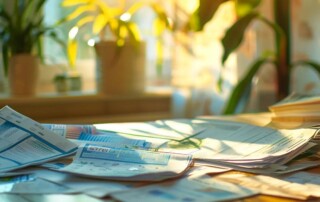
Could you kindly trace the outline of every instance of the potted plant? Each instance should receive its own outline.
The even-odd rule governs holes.
[[[92,33],[98,36],[100,40],[95,46],[97,58],[97,76],[98,90],[103,93],[110,94],[125,94],[140,93],[144,92],[145,84],[145,69],[146,45],[142,38],[138,25],[133,20],[133,16],[143,7],[148,6],[156,12],[155,23],[156,34],[159,35],[167,28],[169,28],[169,22],[167,16],[162,8],[158,4],[152,3],[145,3],[145,1],[137,1],[132,5],[128,9],[125,1],[118,1],[116,6],[110,6],[105,1],[99,0],[65,0],[61,3],[63,7],[77,8],[63,20],[75,22],[75,26],[80,29],[90,24],[92,25]],[[68,51],[71,58],[75,58],[76,38],[69,40],[69,47]]]
[[[81,91],[82,89],[82,78],[80,72],[77,70],[76,65],[76,58],[78,45],[76,41],[74,39],[78,31],[78,27],[74,27],[69,31],[68,38],[68,45],[66,45],[62,42],[60,43],[64,48],[64,53],[68,62],[64,65],[60,66],[62,71],[55,75],[53,79],[54,85],[55,83],[56,91],[59,93],[65,93],[71,91]]]
[[[47,27],[43,26],[43,13],[42,9],[46,0],[33,1],[19,0],[12,1],[6,1],[4,4],[0,5],[0,36],[1,40],[0,43],[2,51],[4,71],[8,77],[10,94],[13,96],[31,96],[35,94],[38,72],[39,57],[42,58],[41,39],[45,34],[47,34],[57,40],[58,40],[53,30],[53,27]]]
[[[65,71],[65,72],[58,74],[53,78],[57,93],[64,93],[72,91],[81,91],[82,87],[82,80],[80,74],[76,71]]]
[[[256,8],[261,2],[261,0],[219,0],[215,1],[209,0],[200,0],[199,8],[194,13],[189,24],[189,28],[196,31],[201,31],[205,25],[214,15],[216,11],[222,3],[229,1],[234,1],[238,18],[234,24],[227,30],[221,41],[224,49],[224,53],[222,57],[222,63],[223,65],[232,52],[236,51],[241,44],[246,30],[252,21],[258,20],[265,24],[274,32],[275,38],[275,50],[268,54],[262,54],[248,67],[248,71],[236,85],[231,93],[230,97],[227,101],[223,113],[228,114],[238,113],[244,110],[250,96],[251,91],[252,79],[256,76],[258,71],[267,63],[274,65],[276,72],[277,88],[275,93],[278,101],[289,95],[290,76],[295,66],[303,64],[303,65],[307,65],[320,74],[320,65],[314,61],[308,60],[292,61],[291,55],[290,6],[290,0],[273,0],[274,21],[272,21],[263,16]],[[219,85],[223,82],[220,76]]]

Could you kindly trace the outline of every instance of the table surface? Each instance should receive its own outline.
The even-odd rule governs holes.
[[[67,202],[75,202],[82,201],[88,202],[109,201],[115,201],[109,198],[98,199],[87,196],[82,194],[64,195],[60,194],[48,195],[34,195],[30,194],[26,195],[8,194],[0,194],[0,202],[28,202],[32,201],[39,202],[56,202],[60,201]],[[288,128],[300,127],[301,125],[305,125],[305,123],[293,123],[282,125],[284,124],[275,123],[271,122],[271,113],[260,113],[258,114],[244,114],[232,116],[203,116],[200,118],[217,119],[230,120],[248,123],[250,123],[261,126],[287,127]],[[287,202],[298,201],[300,200],[262,195],[256,195],[256,196],[239,200],[236,201],[253,202],[258,202],[256,201],[263,202],[267,201],[278,202]],[[303,171],[314,173],[320,173],[320,167],[314,167],[316,168],[311,168]],[[241,171],[230,171],[229,173],[239,172]],[[316,199],[311,201],[317,201]],[[223,173],[224,175],[228,173]]]

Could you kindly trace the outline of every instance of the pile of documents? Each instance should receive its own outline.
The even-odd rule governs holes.
[[[153,201],[195,201],[201,197],[201,201],[224,200],[231,200],[255,195],[261,193],[278,196],[286,196],[291,194],[277,194],[276,187],[268,187],[269,192],[255,187],[249,186],[247,182],[268,180],[273,182],[293,184],[286,179],[273,178],[258,174],[256,179],[243,176],[234,178],[229,176],[212,177],[206,174],[223,173],[232,170],[237,170],[260,174],[286,174],[299,170],[320,165],[320,160],[308,160],[299,158],[302,154],[315,148],[318,144],[312,141],[317,133],[317,128],[283,129],[277,129],[230,121],[203,119],[177,119],[130,123],[113,123],[89,125],[75,125],[38,123],[8,107],[0,109],[0,193],[35,194],[85,194],[97,199],[108,196],[121,201]],[[303,199],[310,197],[320,197],[315,192],[310,191],[303,195],[294,195],[290,198]],[[301,184],[295,188],[306,187]],[[315,184],[314,190],[320,190]]]
[[[272,112],[274,121],[300,121],[319,122],[320,120],[320,95],[308,94],[300,94],[294,93],[277,103],[269,107],[269,110]]]

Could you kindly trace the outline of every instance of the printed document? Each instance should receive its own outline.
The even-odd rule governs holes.
[[[6,106],[0,110],[0,172],[4,172],[9,171],[30,165],[38,164],[52,160],[75,153],[78,146],[65,138],[58,135],[47,129],[40,124]]]
[[[271,163],[284,164],[302,152],[310,148],[309,142],[316,132],[316,129],[304,129],[282,130],[272,129],[274,128],[261,127],[243,123],[228,121],[222,121],[218,120],[204,121],[199,124],[207,128],[200,133],[187,138],[182,141],[170,141],[158,148],[159,151],[171,152],[188,154],[192,154],[194,159],[199,160],[203,160],[217,162],[222,162],[245,167],[265,167]]]
[[[134,182],[128,182],[110,181],[103,179],[96,179],[84,177],[79,176],[67,173],[50,170],[38,167],[30,167],[28,168],[24,168],[25,172],[32,173],[32,176],[36,179],[43,179],[49,182],[66,187],[64,192],[73,193],[81,193],[95,197],[100,198],[105,197],[113,192],[124,191],[129,189],[134,186]],[[44,188],[39,190],[39,191],[48,189],[45,186]]]
[[[127,136],[118,134],[111,132],[99,131],[92,125],[82,125],[60,124],[41,124],[45,127],[49,129],[55,133],[70,140],[77,144],[90,143],[90,142],[107,144],[111,147],[135,148],[145,149],[149,149],[151,146],[151,142],[146,141],[142,136],[140,139],[135,138],[131,136]]]
[[[190,155],[176,154],[165,153],[142,150],[135,150],[123,148],[113,148],[101,145],[85,144],[79,147],[79,149],[72,163],[68,165],[64,166],[60,164],[55,164],[62,166],[57,170],[61,171],[93,177],[105,178],[108,179],[132,181],[158,181],[179,176],[185,172],[192,162],[192,159]]]
[[[92,125],[83,125],[65,124],[41,124],[45,127],[49,129],[55,133],[63,137],[70,139],[78,139],[79,136],[83,133],[94,135],[97,134],[97,129]]]
[[[116,199],[121,201],[128,202],[138,202],[142,201],[155,202],[178,202],[195,201],[208,202],[217,201],[234,200],[255,195],[257,192],[238,185],[233,184],[214,179],[210,177],[204,176],[193,178],[186,178],[174,181],[152,185],[134,189],[129,190],[124,192],[120,192],[112,193],[111,196]]]
[[[303,172],[298,172],[284,178],[282,179],[284,180],[296,183],[303,184],[307,189],[307,193],[315,197],[320,197],[320,175],[315,173]]]
[[[178,119],[176,120],[161,120],[150,122],[143,122],[121,123],[95,124],[94,126],[100,131],[104,131],[111,132],[133,136],[137,136],[151,138],[155,138],[171,140],[180,140],[194,135],[202,132],[206,128],[197,124],[193,124],[191,120],[185,119]]]
[[[297,199],[304,200],[308,199],[311,195],[311,193],[308,189],[308,187],[301,184],[296,183],[268,176],[260,175],[249,176],[241,173],[236,174],[226,174],[218,176],[217,175],[217,179],[222,180],[226,182],[234,183],[254,190],[262,194],[283,197]]]
[[[54,194],[71,193],[75,193],[75,192],[64,185],[51,182],[44,179],[38,178],[30,174],[26,174],[28,175],[23,175],[11,177],[1,178],[0,181],[0,193],[25,194]]]

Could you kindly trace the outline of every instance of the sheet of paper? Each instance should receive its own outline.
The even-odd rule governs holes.
[[[214,174],[226,172],[232,170],[231,168],[226,168],[215,166],[197,166],[195,165],[189,169],[185,174],[185,176],[193,176],[191,177],[197,176],[201,176],[207,174]]]
[[[308,188],[308,193],[313,196],[318,197],[320,197],[320,175],[315,173],[303,172],[298,172],[284,178],[282,179],[284,180],[296,183],[302,184]]]
[[[216,201],[233,200],[251,196],[252,196],[258,193],[251,190],[240,186],[206,177],[202,177],[192,178],[186,178],[167,183],[157,184],[129,190],[124,192],[119,192],[111,194],[112,197],[118,200],[126,202],[138,202],[142,201],[157,202],[175,202],[196,201],[209,202]]]
[[[78,139],[78,138],[81,134],[82,133],[91,134],[93,135],[97,133],[97,129],[92,125],[82,125],[64,124],[41,124],[45,127],[57,134],[63,137],[71,139]]]
[[[26,199],[22,196],[21,195],[5,194],[0,194],[0,201],[3,202],[16,202],[14,201],[21,202],[30,202],[30,200]]]
[[[4,172],[31,165],[39,164],[48,161],[72,154],[77,150],[77,145],[45,128],[40,124],[6,106],[0,110],[0,172]]]
[[[85,142],[89,143],[90,142],[96,142],[94,143],[102,142],[103,144],[107,144],[111,147],[128,148],[132,148],[149,149],[152,143],[147,141],[143,139],[143,137],[138,138],[130,136],[120,135],[112,132],[98,131],[95,126],[91,125],[82,125],[60,124],[41,124],[45,127],[49,129],[58,135],[64,137],[77,144],[77,145],[82,144]]]
[[[38,195],[40,194],[34,195],[30,194],[26,194],[24,195],[19,195],[24,199],[26,199],[26,201],[31,202],[29,201],[36,202],[106,202],[109,200],[102,200],[92,197],[83,194],[79,194],[75,195],[76,194],[70,195],[55,194],[45,195]]]
[[[139,139],[135,138],[130,138],[118,135],[111,135],[99,134],[101,133],[94,135],[85,133],[81,133],[75,143],[83,144],[84,143],[102,143],[103,145],[107,145],[111,147],[120,148],[129,148],[146,149],[150,149],[152,145],[152,143],[147,141],[142,138]]]
[[[238,184],[248,188],[253,189],[257,191],[262,194],[290,198],[304,200],[308,199],[312,194],[308,191],[308,187],[297,183],[293,183],[285,180],[278,179],[273,177],[261,175],[249,175],[238,173],[235,174],[223,174],[216,177],[217,179],[232,183]]]
[[[60,171],[72,173],[80,175],[103,178],[118,180],[133,181],[158,181],[179,176],[185,172],[192,162],[192,159],[190,155],[164,153],[142,150],[137,150],[118,148],[111,148],[106,146],[98,145],[86,144],[80,147],[72,163],[57,169]]]
[[[80,194],[74,195],[76,194],[71,195],[53,194],[48,195],[34,194],[0,194],[0,201],[3,202],[52,202],[60,201],[67,202],[72,202],[70,201],[77,202],[106,202],[109,200],[102,200],[82,194]]]
[[[320,102],[320,96],[316,94],[304,94],[292,93],[292,94],[288,96],[284,99],[277,103],[269,107],[270,109],[271,110],[275,108],[277,108],[289,106],[294,105],[298,106],[301,105],[305,105],[316,104]]]
[[[28,174],[29,175],[24,175],[12,177],[0,178],[0,193],[24,194],[52,194],[69,193],[73,193],[76,191],[71,191],[70,189],[63,185],[59,185],[55,183],[53,183],[43,179],[37,178],[32,175]]]
[[[123,182],[108,181],[104,179],[89,178],[78,176],[72,174],[50,170],[38,167],[36,168],[24,168],[25,172],[31,173],[36,178],[40,178],[63,186],[69,188],[69,192],[82,193],[95,197],[101,198],[106,196],[113,192],[122,191],[130,189],[135,183]]]
[[[270,155],[277,156],[289,152],[301,145],[307,144],[316,131],[313,129],[279,130],[265,127],[260,127],[247,124],[237,124],[226,123],[224,124],[220,122],[218,126],[207,128],[207,130],[200,134],[204,138],[202,151],[194,157],[200,156],[198,157],[210,159],[213,154],[215,159],[239,160],[248,159],[257,159],[266,157]],[[216,127],[226,127],[223,132],[222,130],[216,131]]]
[[[200,125],[195,124],[189,119],[178,119],[176,120],[162,120],[150,122],[143,122],[121,123],[95,124],[94,125],[98,130],[112,132],[134,136],[139,136],[153,138],[157,138],[175,140],[179,140],[195,135],[206,129]]]
[[[264,167],[269,165],[270,163],[275,164],[286,163],[297,155],[309,148],[309,142],[316,131],[315,129],[278,130],[265,127],[260,127],[248,124],[230,121],[212,120],[208,120],[198,124],[207,129],[204,131],[183,141],[174,141],[168,142],[160,147],[158,151],[192,154],[194,159],[198,160],[217,161],[223,162],[245,167]]]
[[[28,172],[24,171],[20,171],[18,172],[12,172],[0,173],[0,178],[5,177],[11,177],[21,175],[31,174]]]

